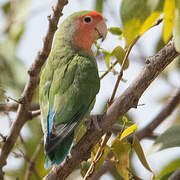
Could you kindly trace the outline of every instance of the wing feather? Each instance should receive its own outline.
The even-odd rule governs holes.
[[[56,68],[53,72],[48,75],[52,76],[45,79],[51,79],[50,84],[46,90],[42,89],[45,85],[41,85],[41,104],[49,104],[48,114],[43,112],[43,119],[47,121],[45,126],[46,130],[45,131],[47,135],[45,148],[47,153],[49,153],[61,143],[63,139],[73,133],[74,130],[84,117],[89,110],[90,106],[94,100],[96,95],[99,90],[99,79],[96,62],[94,58],[85,57],[76,55],[73,59],[66,64],[61,64],[61,67]],[[47,107],[41,107],[46,109],[47,113]],[[49,112],[53,112],[53,115],[49,113]],[[47,133],[47,127],[48,131],[50,133]],[[47,126],[47,124],[49,124],[48,128]]]

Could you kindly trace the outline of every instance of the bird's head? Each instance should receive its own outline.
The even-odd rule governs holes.
[[[66,28],[64,28],[67,32],[64,33],[68,33],[69,30],[69,37],[67,38],[71,38],[71,42],[72,42],[74,46],[78,48],[86,51],[91,52],[91,48],[93,43],[98,39],[101,38],[104,40],[106,36],[107,32],[107,28],[106,23],[104,18],[99,12],[93,11],[81,11],[73,14],[66,20],[65,21],[63,27],[65,24]]]
[[[105,39],[107,32],[107,27],[105,21],[105,20],[101,14],[95,11],[91,11],[91,12],[86,13],[76,18],[77,28],[75,32],[75,35],[73,39],[76,46],[86,50],[90,51],[91,49],[92,44],[98,39],[100,38]]]

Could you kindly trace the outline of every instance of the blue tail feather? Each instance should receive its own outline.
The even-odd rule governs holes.
[[[73,139],[74,135],[73,134],[75,133],[72,134],[68,136],[58,145],[48,154],[46,154],[46,157],[44,163],[44,168],[46,169],[50,168],[53,164],[57,164],[57,165],[61,163],[65,158],[71,149],[72,147]]]
[[[48,135],[48,137],[50,133],[53,125],[53,119],[54,113],[51,107],[48,114],[47,123]]]

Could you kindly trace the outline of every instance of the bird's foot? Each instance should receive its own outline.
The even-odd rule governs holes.
[[[102,119],[102,115],[93,115],[89,116],[87,119],[86,117],[85,124],[88,130],[89,128],[90,130],[91,125],[93,124],[98,131],[102,131],[102,128],[100,127],[98,121],[99,123]]]

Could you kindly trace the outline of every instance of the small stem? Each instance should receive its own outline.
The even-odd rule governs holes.
[[[116,93],[120,82],[122,78],[125,65],[131,50],[134,45],[140,37],[141,36],[137,36],[136,38],[128,48],[125,53],[125,54],[121,68],[120,72],[119,72],[118,76],[114,89],[111,97],[108,103],[109,106],[112,104]]]
[[[93,174],[95,167],[96,163],[99,161],[103,154],[104,147],[105,147],[107,142],[111,136],[111,134],[113,133],[110,132],[106,133],[101,143],[100,147],[99,147],[94,159],[91,164],[83,180],[88,180]]]
[[[22,152],[23,155],[25,160],[26,160],[28,164],[29,164],[31,160],[28,154],[28,148],[21,134],[20,134],[19,138],[20,136],[20,140],[23,146],[24,146],[25,152],[25,153]],[[40,177],[35,167],[34,168],[33,166],[32,171],[34,174],[37,180],[40,180]]]
[[[25,180],[29,180],[31,175],[35,168],[35,163],[38,157],[38,155],[40,151],[43,144],[43,139],[44,141],[43,137],[42,137],[40,142],[34,152],[32,156],[32,157],[29,162],[28,167],[25,174]]]
[[[108,70],[103,73],[100,77],[100,80],[104,78],[112,69],[119,61],[117,59],[109,68]]]

